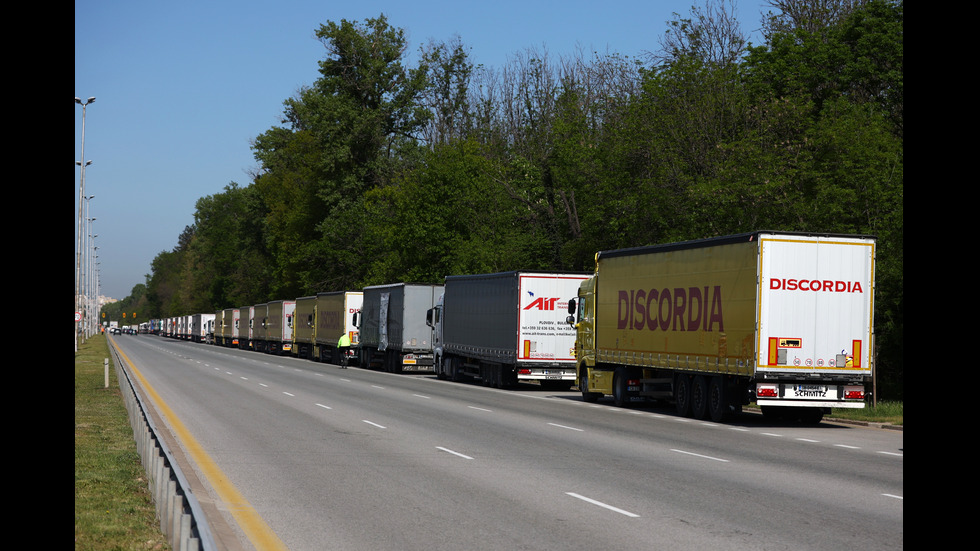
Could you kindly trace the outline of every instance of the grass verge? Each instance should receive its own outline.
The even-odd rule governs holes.
[[[164,550],[170,548],[159,527],[143,469],[136,451],[132,431],[119,389],[105,335],[99,335],[80,345],[75,355],[75,550]],[[104,361],[110,359],[109,388],[105,388]]]
[[[881,401],[874,407],[868,406],[863,409],[850,409],[846,408],[836,409],[832,409],[831,417],[841,419],[879,423],[884,423],[901,426],[904,426],[904,419],[903,406],[904,402],[900,401]]]

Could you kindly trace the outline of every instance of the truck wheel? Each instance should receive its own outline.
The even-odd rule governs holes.
[[[596,403],[602,394],[590,392],[588,388],[588,378],[584,375],[580,375],[579,382],[579,386],[583,397],[583,401],[589,403]]]
[[[620,368],[615,371],[613,385],[613,400],[616,407],[626,407],[630,403],[629,394],[627,388],[627,382],[628,378],[625,370]]]
[[[515,367],[507,365],[501,365],[499,369],[500,384],[500,388],[507,389],[517,386],[518,382],[518,375]]]
[[[459,368],[460,360],[457,358],[451,358],[449,365],[449,379],[455,382],[460,382],[463,378]]]
[[[694,377],[691,388],[691,405],[693,417],[697,419],[706,419],[708,410],[708,386],[706,378],[702,375],[698,375]]]
[[[725,383],[723,378],[719,376],[711,377],[708,392],[708,408],[710,417],[712,421],[719,423],[726,421],[730,415],[730,410],[727,397],[725,390]]]
[[[691,416],[691,378],[687,375],[681,374],[676,377],[674,388],[674,394],[676,410],[680,416],[687,417]]]
[[[384,368],[386,372],[396,374],[402,373],[401,355],[393,351],[387,350],[384,353]]]

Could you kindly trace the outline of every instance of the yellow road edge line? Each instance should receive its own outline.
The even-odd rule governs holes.
[[[229,510],[252,544],[259,550],[284,550],[288,549],[263,519],[227,477],[216,463],[207,453],[173,411],[162,399],[124,352],[115,348],[153,400],[174,431],[176,436],[184,445],[188,454],[197,465],[223,502],[227,505]]]

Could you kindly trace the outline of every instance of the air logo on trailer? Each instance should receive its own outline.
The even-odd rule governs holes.
[[[546,311],[552,311],[556,309],[556,304],[559,298],[551,298],[539,297],[530,303],[528,306],[524,307],[524,310],[536,309]]]

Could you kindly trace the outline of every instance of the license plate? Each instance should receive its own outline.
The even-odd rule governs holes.
[[[798,385],[793,385],[792,394],[789,398],[829,398],[828,387],[824,385],[796,384]]]

